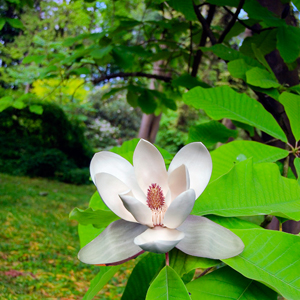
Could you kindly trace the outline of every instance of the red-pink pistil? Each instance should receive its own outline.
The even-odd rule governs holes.
[[[149,187],[147,191],[147,204],[150,209],[151,209],[152,213],[152,218],[153,226],[163,226],[163,221],[164,215],[167,209],[167,205],[165,204],[165,200],[162,189],[161,188],[158,184],[154,183],[149,186]]]

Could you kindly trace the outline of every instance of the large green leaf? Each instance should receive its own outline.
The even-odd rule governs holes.
[[[262,282],[276,291],[287,299],[292,300],[299,299],[300,291],[300,255],[299,251],[300,243],[300,237],[293,235],[281,232],[269,230],[251,229],[246,230],[233,230],[243,241],[245,245],[245,249],[242,253],[235,257],[222,260],[227,264],[246,277]]]
[[[226,61],[230,61],[240,59],[244,59],[247,64],[253,67],[262,67],[260,63],[257,60],[245,55],[238,51],[234,49],[227,47],[224,45],[220,44],[216,44],[216,45],[209,47],[202,47],[201,49],[204,51],[211,51],[216,55],[222,59]]]
[[[191,126],[189,130],[188,137],[188,143],[201,141],[207,147],[209,147],[219,142],[225,143],[228,139],[229,137],[233,137],[236,138],[238,133],[237,130],[233,130],[229,129],[225,126],[219,122],[215,121],[211,121],[209,122],[203,123],[195,126]]]
[[[168,2],[171,7],[180,12],[185,16],[187,20],[192,21],[198,20],[197,19],[197,18],[193,8],[193,1],[191,0],[184,0],[186,1],[178,0],[169,0]]]
[[[211,155],[213,163],[213,169],[211,179],[213,181],[219,177],[230,171],[236,163],[251,158],[253,159],[253,163],[274,162],[278,160],[282,159],[288,156],[289,152],[283,149],[262,144],[257,142],[249,141],[235,141],[225,144],[215,150],[211,152]]]
[[[247,300],[277,300],[277,293],[260,283],[244,277],[241,274],[226,266],[215,271],[205,276],[199,278],[187,284],[187,288],[193,300],[222,300],[226,299]]]
[[[6,18],[6,20],[11,26],[15,28],[24,29],[24,26],[21,20],[12,18]]]
[[[210,86],[204,82],[198,80],[197,78],[193,77],[189,74],[184,74],[179,77],[173,80],[172,81],[172,85],[176,87],[178,86],[182,86],[188,89],[190,89],[197,86],[201,86],[205,88],[208,88],[212,86]]]
[[[253,46],[251,45],[255,44],[256,48],[259,49],[264,56],[269,53],[275,49],[276,49],[276,45],[277,39],[276,40],[277,29],[272,29],[274,30],[267,30],[259,33],[256,33],[251,36],[245,38],[242,45],[239,50],[245,55],[255,58],[256,56],[254,52],[253,51]]]
[[[165,258],[163,254],[148,253],[147,255],[140,260],[133,270],[129,278],[124,292],[122,296],[121,300],[136,300],[145,299],[147,291],[152,280],[155,275],[157,275],[165,260]]]
[[[45,55],[34,55],[30,56],[26,56],[23,60],[22,63],[29,63],[34,62],[38,64],[44,61],[47,56]]]
[[[190,300],[188,292],[184,284],[178,274],[169,266],[165,266],[154,280],[150,286],[146,296],[146,300]]]
[[[270,73],[266,70],[256,67],[251,69],[246,72],[246,80],[248,84],[266,89],[279,87],[280,85],[272,75],[271,73]]]
[[[143,112],[147,114],[150,114],[154,112],[157,106],[157,104],[153,95],[151,92],[145,89],[142,92],[138,98],[137,100],[138,104]]]
[[[261,130],[287,143],[287,138],[282,130],[271,114],[265,110],[263,106],[257,101],[251,98],[245,94],[241,94],[236,92],[228,86],[205,89],[200,87],[195,87],[184,95],[184,101],[186,104],[194,106],[195,108],[202,109],[212,118],[218,120],[223,118],[227,118],[242,122],[256,127]]]
[[[262,229],[263,228],[257,225],[249,221],[234,217],[223,217],[215,215],[207,215],[205,217],[218,224],[228,229],[245,229],[258,228]],[[259,216],[254,216],[257,217]]]
[[[97,190],[92,196],[90,199],[89,203],[89,207],[93,209],[94,210],[101,210],[110,211],[110,210],[103,201],[100,196]]]
[[[124,46],[120,45],[122,46],[114,47],[112,51],[112,55],[117,65],[124,69],[128,69],[132,67],[134,62],[134,56],[128,49],[129,47]]]
[[[253,164],[252,159],[248,159],[237,164],[230,172],[211,183],[197,200],[193,209],[192,214],[200,215],[213,214],[224,216],[247,216],[263,214],[270,214],[275,215],[289,219],[300,220],[300,188],[296,180],[286,178],[281,176],[277,165],[271,163]]]
[[[78,208],[74,208],[70,213],[69,216],[70,220],[75,220],[79,222],[80,224],[85,225],[91,224],[95,227],[98,228],[102,228],[106,227],[111,223],[119,219],[119,217],[111,211],[103,210],[93,210],[93,208],[89,207],[88,209],[84,210]]]
[[[184,275],[197,268],[201,268],[204,269],[218,265],[221,261],[217,260],[206,258],[192,256],[188,255],[181,251],[176,248],[174,248],[170,253],[170,265],[177,273],[181,278]]]
[[[122,266],[120,265],[116,266],[108,267],[102,267],[101,266],[100,271],[92,281],[88,290],[84,297],[83,296],[82,300],[91,300],[114,275],[119,269]]]
[[[239,78],[244,80],[245,82],[246,80],[246,72],[252,69],[253,67],[246,63],[244,59],[237,59],[231,61],[227,64],[228,70],[233,77]]]
[[[112,51],[113,47],[109,45],[110,46],[104,47],[99,47],[99,46],[93,50],[92,50],[90,54],[93,58],[97,59],[101,59],[102,58],[108,54]]]
[[[280,103],[284,105],[285,110],[290,122],[292,131],[295,137],[296,141],[300,141],[300,96],[291,93],[285,92],[283,92],[279,97],[279,99]]]
[[[296,60],[299,56],[300,48],[300,42],[299,38],[300,32],[300,28],[288,25],[284,25],[286,26],[281,26],[278,28],[277,39],[277,48],[279,51],[281,56],[286,63],[291,63]]]
[[[247,13],[249,18],[252,18],[258,20],[262,20],[264,24],[265,25],[270,26],[274,26],[274,27],[283,25],[285,24],[285,20],[281,19],[275,14],[262,5],[256,0],[247,0],[244,5],[243,8]]]

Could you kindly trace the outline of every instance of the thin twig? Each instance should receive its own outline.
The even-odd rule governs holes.
[[[201,273],[196,279],[197,279],[205,275],[212,269],[214,268],[212,267],[210,267],[208,268]]]
[[[169,82],[173,79],[169,76],[166,76],[154,74],[145,73],[141,72],[131,72],[127,73],[123,72],[119,72],[117,73],[106,75],[104,75],[98,78],[96,78],[92,80],[93,84],[97,84],[106,80],[108,80],[119,77],[123,78],[130,77],[143,77],[153,79],[161,80],[165,82]]]
[[[218,41],[218,43],[222,43],[226,36],[230,31],[234,25],[243,6],[245,2],[245,0],[241,0],[238,5],[235,13],[233,14],[232,18],[223,32],[220,37]]]

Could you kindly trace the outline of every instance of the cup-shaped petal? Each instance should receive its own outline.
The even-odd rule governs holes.
[[[196,199],[195,197],[195,193],[193,189],[188,189],[190,190],[185,191],[178,196],[172,201],[165,214],[164,217],[163,223],[166,227],[175,229],[181,225],[192,211]]]
[[[144,193],[147,194],[148,187],[152,184],[157,184],[161,187],[163,191],[165,196],[168,190],[168,177],[164,161],[162,156],[155,146],[149,142],[141,139],[138,144],[134,152],[133,158],[133,162],[135,174],[139,185]]]
[[[152,212],[148,206],[137,199],[127,194],[121,194],[119,195],[125,207],[133,216],[136,220],[138,222],[141,224],[146,225],[150,227],[153,227],[152,216]]]
[[[183,240],[177,244],[176,248],[189,255],[214,259],[223,259],[233,257],[241,253],[244,249],[244,245],[241,239],[231,231],[223,227],[204,217],[198,216],[190,215],[182,225],[178,229],[184,232],[185,236]]]
[[[124,158],[112,152],[102,151],[94,155],[90,164],[90,172],[92,180],[96,183],[95,178],[96,174],[103,173],[107,173],[112,175],[117,178],[125,184],[131,190],[132,190],[135,196],[141,198],[145,197],[142,192],[136,180],[133,166]]]
[[[184,237],[184,233],[179,231],[175,229],[171,229],[165,228],[158,226],[159,227],[150,228],[134,239],[134,243],[144,250],[147,251],[157,253],[165,253],[169,251],[175,247]]]
[[[177,168],[183,164],[187,167],[189,175],[190,181],[190,188],[195,190],[196,198],[198,198],[205,188],[209,182],[212,171],[212,162],[211,157],[208,151],[204,145],[199,142],[194,142],[196,143],[191,143],[182,148],[175,156],[172,161],[169,167],[168,172],[169,174]]]
[[[136,256],[143,251],[140,247],[133,242],[134,238],[139,235],[147,229],[147,227],[136,223],[133,223],[122,220],[117,220],[109,225],[101,234],[88,244],[81,249],[78,255],[79,260],[85,263],[90,264],[102,264],[106,265],[119,264],[131,258]]]
[[[169,173],[168,181],[169,189],[171,193],[171,201],[172,201],[179,195],[183,192],[189,189],[190,186],[189,177],[188,171],[185,165],[181,165]]]
[[[119,196],[119,194],[125,193],[129,191],[129,188],[121,181],[117,178],[110,174],[104,173],[99,173],[95,175],[95,184],[102,199],[107,206],[117,215],[121,218],[128,221],[136,222],[135,218],[132,215],[124,206],[122,201]]]

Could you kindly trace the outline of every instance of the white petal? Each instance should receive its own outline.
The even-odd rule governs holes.
[[[96,153],[93,157],[90,164],[90,171],[91,177],[95,184],[95,175],[99,173],[107,173],[112,175],[120,180],[132,190],[135,196],[135,197],[143,199],[143,194],[140,189],[136,180],[133,167],[127,160],[120,156],[112,152],[102,151],[103,152]]]
[[[78,256],[79,260],[85,263],[90,264],[100,264],[107,265],[118,264],[122,263],[127,260],[140,254],[143,250],[133,242],[134,238],[146,230],[147,227],[136,223],[133,223],[122,220],[117,220],[109,225],[101,234],[88,244],[79,251]]]
[[[176,228],[178,227],[184,222],[191,212],[193,208],[196,199],[195,196],[195,192],[192,188],[182,193],[176,198],[174,199],[168,208],[165,214],[163,222],[164,225],[169,228]]]
[[[172,201],[171,197],[171,193],[170,189],[169,189],[165,197],[165,203],[167,206],[168,207],[171,203],[171,199]]]
[[[244,248],[244,244],[240,238],[229,230],[219,225],[204,217],[190,215],[186,220],[178,229],[185,233],[185,238],[175,247],[189,255],[217,259],[223,259],[235,256],[242,252]]]
[[[168,182],[169,188],[171,192],[171,201],[172,201],[179,195],[183,192],[189,189],[190,186],[189,177],[188,171],[185,165],[180,166],[169,173]]]
[[[116,214],[121,218],[128,221],[136,222],[135,218],[131,214],[124,206],[122,201],[119,196],[119,194],[125,193],[129,191],[129,187],[117,178],[110,174],[104,173],[100,173],[95,175],[95,184],[102,199],[107,206]]]
[[[119,195],[123,203],[126,208],[134,217],[140,224],[146,225],[150,227],[153,227],[152,216],[152,212],[149,207],[137,199],[127,194],[121,194]]]
[[[134,239],[134,243],[144,250],[147,251],[157,253],[165,253],[169,251],[175,247],[184,237],[184,233],[179,231],[175,229],[171,229],[160,227],[153,227],[155,228],[150,228]]]
[[[175,156],[172,161],[168,170],[169,174],[177,168],[183,164],[187,167],[189,175],[190,181],[190,188],[194,189],[196,194],[196,198],[198,198],[205,188],[209,182],[212,170],[212,162],[211,157],[208,151],[204,145],[199,142],[194,142],[196,143],[191,143],[182,148]]]
[[[139,185],[144,193],[147,194],[147,190],[151,184],[155,183],[159,185],[162,189],[165,196],[168,191],[168,184],[167,182],[168,178],[164,161],[162,156],[155,146],[154,146],[149,142],[141,139],[138,144],[134,152],[133,158],[133,162],[135,174]]]

